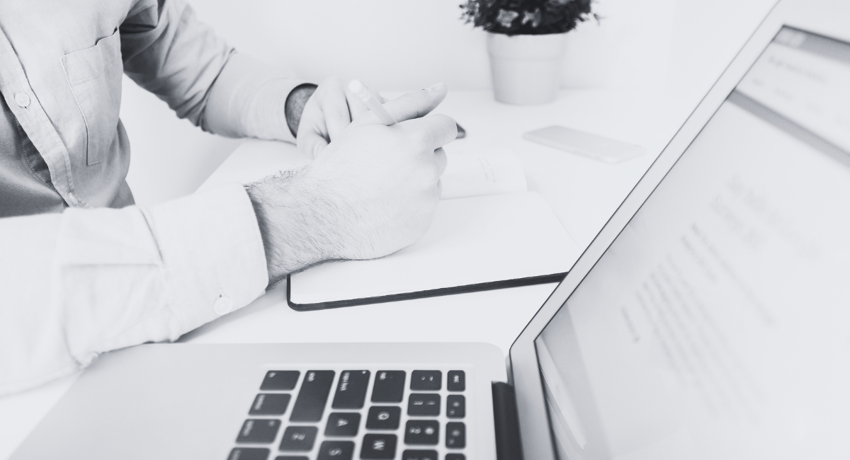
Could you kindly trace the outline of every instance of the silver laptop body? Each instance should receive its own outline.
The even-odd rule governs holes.
[[[345,344],[145,345],[104,355],[87,370],[13,455],[13,459],[85,458],[90,459],[408,459],[412,460],[533,459],[850,458],[850,281],[850,43],[850,2],[793,0],[778,4],[514,344],[508,362],[496,347],[478,344]]]

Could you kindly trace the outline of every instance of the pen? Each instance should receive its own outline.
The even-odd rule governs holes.
[[[364,104],[373,112],[384,125],[390,126],[396,124],[397,122],[381,104],[359,80],[352,80],[349,84],[349,88],[355,95],[359,97]]]

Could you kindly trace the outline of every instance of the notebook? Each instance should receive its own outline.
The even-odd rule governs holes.
[[[542,197],[538,193],[528,191],[521,163],[510,151],[494,150],[487,152],[452,152],[448,154],[448,167],[441,180],[443,193],[431,226],[424,236],[414,244],[386,257],[370,260],[327,262],[290,275],[287,290],[287,301],[293,309],[308,310],[349,306],[560,281],[578,257],[579,250]]]

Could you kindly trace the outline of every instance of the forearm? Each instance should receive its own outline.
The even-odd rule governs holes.
[[[234,52],[210,89],[209,94],[201,121],[201,126],[204,130],[228,137],[251,137],[270,140],[294,141],[294,132],[290,128],[294,123],[295,127],[304,105],[312,92],[313,86],[302,80],[293,77],[291,73],[270,67],[247,55]]]

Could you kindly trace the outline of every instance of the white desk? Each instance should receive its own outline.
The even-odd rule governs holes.
[[[530,189],[542,194],[580,248],[586,247],[676,131],[693,108],[657,95],[639,95],[606,91],[564,91],[556,103],[531,107],[513,107],[494,102],[489,91],[452,93],[438,111],[454,117],[468,132],[468,137],[446,148],[483,149],[495,146],[513,151],[523,162]],[[285,286],[279,285],[248,306],[186,335],[181,340],[196,343],[271,342],[412,342],[429,341],[494,343],[507,353],[512,342],[556,286],[543,285],[305,313],[294,312],[285,304]],[[647,154],[626,163],[609,165],[521,140],[521,133],[552,124],[561,124],[645,146]],[[7,458],[74,381],[70,377],[21,394],[0,398],[0,458]],[[295,165],[305,161],[291,145],[245,144],[234,152],[213,175],[210,181],[250,178],[262,173],[270,162],[281,165]]]

